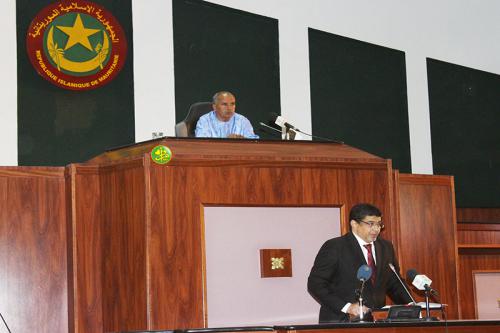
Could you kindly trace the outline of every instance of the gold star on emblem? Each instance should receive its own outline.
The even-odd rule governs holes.
[[[64,32],[65,34],[69,36],[68,40],[64,49],[65,51],[78,43],[85,47],[91,51],[93,51],[93,49],[88,38],[90,36],[100,31],[99,29],[93,29],[85,28],[81,19],[80,14],[77,14],[77,16],[73,26],[72,27],[60,26],[55,26],[60,30]]]

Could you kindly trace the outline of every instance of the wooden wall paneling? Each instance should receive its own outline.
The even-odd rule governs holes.
[[[457,221],[460,223],[500,223],[500,208],[457,208]]]
[[[302,195],[304,204],[313,205],[327,205],[331,203],[332,198],[336,198],[340,204],[341,193],[340,195],[341,180],[340,178],[341,170],[342,169],[319,167],[300,168],[302,182],[305,186],[302,186]],[[286,180],[284,182],[284,186],[288,186]]]
[[[374,165],[357,166],[354,171],[344,166],[302,162],[281,164],[255,161],[227,161],[207,161],[203,166],[177,161],[164,166],[151,164],[151,229],[148,248],[150,265],[151,329],[164,329],[198,327],[206,325],[204,298],[202,214],[204,205],[259,206],[297,206],[320,205],[335,206],[352,205],[359,202],[374,202],[390,217],[389,173],[385,162]]]
[[[473,277],[472,271],[477,270],[500,270],[500,249],[476,248],[461,248],[459,251],[459,263],[460,285],[459,289],[461,302],[460,304],[462,319],[476,319],[476,312],[474,300]]]
[[[459,287],[460,298],[463,300],[460,305],[463,319],[477,319],[476,306],[474,299],[473,276],[472,271],[477,270],[500,270],[500,223],[496,223],[496,209],[462,209],[461,215],[460,219],[473,222],[465,223],[467,222],[458,223],[458,237],[460,284]],[[481,221],[490,223],[479,223]]]
[[[339,166],[329,168],[324,166],[322,167],[305,167],[300,169],[301,173],[302,181],[305,186],[302,186],[303,198],[303,205],[338,207],[340,208],[340,215],[341,233],[343,234],[349,231],[348,215],[348,211],[345,204],[346,198],[345,200],[346,194],[344,188],[346,181],[346,169]]]
[[[97,166],[88,166],[76,164],[72,164],[67,167],[68,177],[68,205],[68,255],[70,259],[70,268],[71,300],[69,309],[72,319],[71,323],[72,327],[71,331],[76,333],[99,332],[103,331],[103,319],[102,296],[103,292],[102,279],[102,218],[100,200],[100,193],[99,170]]]
[[[392,170],[391,176],[392,182],[391,184],[393,189],[393,197],[394,203],[392,213],[392,217],[390,233],[385,233],[387,234],[383,236],[390,235],[391,239],[392,239],[398,262],[400,265],[400,274],[402,279],[405,280],[407,268],[404,267],[403,249],[405,245],[401,237],[400,220],[400,208],[399,201],[400,203],[399,192],[399,170]],[[387,295],[386,299],[386,303],[392,304],[392,299],[391,301]],[[412,283],[408,283],[409,286]]]
[[[141,158],[117,164],[106,165],[100,167],[100,199],[102,219],[102,254],[103,321],[104,331],[122,331],[143,329],[148,328],[148,320],[146,254],[146,208],[144,160]]]
[[[459,246],[467,244],[480,246],[489,244],[490,245],[498,245],[500,248],[500,223],[458,223],[457,228],[458,238],[458,242]]]
[[[0,167],[0,284],[1,288],[0,299],[0,311],[13,332],[68,332],[69,327],[68,306],[68,270],[67,266],[65,192],[64,168],[54,167]],[[0,322],[0,330],[5,330]]]
[[[197,177],[197,170],[211,168],[193,168],[189,167],[151,164],[150,169],[151,207],[151,217],[148,247],[150,267],[149,291],[150,295],[150,317],[151,329],[165,329],[197,327],[204,327],[203,304],[203,287],[201,267],[200,196],[201,192],[210,190],[215,192],[220,189],[209,187],[210,177]]]
[[[447,315],[449,319],[459,319],[458,294],[458,257],[456,245],[456,222],[454,196],[453,178],[448,176],[432,176],[399,174],[398,180],[399,192],[399,210],[400,246],[401,254],[400,259],[403,273],[410,268],[414,268],[420,273],[427,275],[433,280],[432,286],[441,293],[441,302],[448,304]]]
[[[399,226],[398,214],[399,212],[399,207],[397,207],[396,202],[395,184],[394,171],[392,168],[392,161],[388,159],[386,176],[387,186],[388,208],[385,216],[383,216],[383,220],[385,227],[385,231],[383,237],[391,240],[395,248],[396,254],[399,262],[399,256],[400,252],[397,244],[394,244],[395,243],[399,242]]]
[[[345,222],[346,228],[345,232],[349,230],[348,214],[352,206],[359,203],[371,203],[378,207],[382,213],[384,222],[387,226],[381,233],[382,237],[392,241],[392,225],[391,221],[393,213],[392,210],[392,181],[390,178],[392,173],[385,163],[375,167],[363,169],[359,168],[346,169],[342,171],[344,178],[341,188],[343,194],[341,199],[345,207]]]
[[[393,243],[399,263],[402,265],[401,259],[402,250],[403,246],[400,231],[400,212],[399,181],[399,177],[400,175],[399,170],[393,170],[392,175],[393,183],[392,181],[394,202],[393,211],[393,218],[392,223],[394,227],[392,229],[392,235]],[[404,266],[401,266],[401,276],[404,277],[407,273],[403,270]]]
[[[71,164],[65,168],[65,203],[66,225],[66,238],[67,266],[68,300],[68,333],[74,333],[78,332],[76,326],[78,326],[77,322],[78,318],[78,308],[76,307],[77,301],[76,302],[77,294],[75,286],[77,282],[75,275],[76,270],[75,263],[74,239],[73,230],[74,230],[73,209],[74,200],[73,199],[74,180]]]

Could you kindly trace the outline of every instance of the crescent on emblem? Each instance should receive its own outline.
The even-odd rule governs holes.
[[[109,52],[109,40],[107,35],[105,31],[102,31],[103,35],[103,44],[101,50],[96,50],[97,54],[94,58],[83,62],[76,62],[69,60],[65,58],[62,50],[57,48],[53,40],[53,32],[54,26],[51,26],[47,36],[47,43],[49,46],[49,54],[51,58],[57,65],[59,72],[61,67],[62,68],[69,71],[77,73],[82,73],[89,72],[94,70],[98,67],[102,68],[103,62]]]

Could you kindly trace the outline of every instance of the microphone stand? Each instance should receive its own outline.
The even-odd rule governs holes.
[[[295,137],[296,132],[290,127],[286,125],[282,128],[282,129],[284,136],[285,140],[289,140],[292,141],[296,138]]]
[[[304,132],[297,128],[294,128],[295,131],[310,137],[312,138],[316,138],[324,141],[328,141],[334,143],[340,144],[344,144],[344,142],[342,141],[334,140],[327,138],[314,135]]]
[[[438,321],[438,318],[434,317],[431,317],[430,310],[430,299],[432,290],[429,288],[425,288],[424,295],[425,293],[425,298],[426,314],[425,321]]]
[[[359,320],[359,322],[365,322],[364,320],[363,303],[363,293],[365,282],[364,278],[363,280],[362,278],[362,283],[359,294],[358,303],[360,311]]]
[[[426,315],[426,321],[430,321],[432,320],[430,316],[430,307],[429,302],[430,294],[429,290],[425,289],[425,297]]]
[[[312,138],[320,139],[321,140],[339,144],[344,144],[344,142],[335,140],[310,134],[302,131],[296,128],[285,127],[281,127],[285,129],[285,131],[283,134],[283,130],[279,130],[262,122],[259,122],[260,125],[267,128],[272,130],[273,131],[280,133],[282,137],[282,139],[288,140],[292,140],[295,138],[296,132],[303,134]],[[289,132],[293,132],[291,136]]]
[[[282,139],[287,140],[293,141],[295,139],[296,133],[297,132],[303,133],[300,130],[291,128],[292,127],[286,126],[282,127],[281,131],[277,129],[262,122],[259,122],[260,125],[267,128],[277,132],[281,134],[282,138]]]

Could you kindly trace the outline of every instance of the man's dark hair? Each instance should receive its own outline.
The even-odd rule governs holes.
[[[374,216],[381,217],[382,215],[381,211],[376,207],[370,204],[366,203],[362,203],[356,205],[351,208],[349,216],[349,221],[353,220],[357,221],[361,221],[362,220],[367,216]]]

